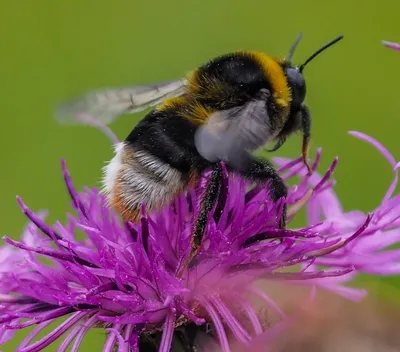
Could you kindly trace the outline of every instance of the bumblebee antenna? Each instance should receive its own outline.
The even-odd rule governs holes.
[[[292,58],[294,54],[294,52],[297,46],[302,38],[302,33],[300,32],[297,36],[291,47],[289,51],[289,53],[287,57],[287,61],[291,62]]]
[[[306,65],[322,52],[326,50],[328,48],[342,39],[345,36],[341,35],[336,38],[332,40],[324,45],[310,56],[299,68],[299,72],[301,73],[304,69]]]

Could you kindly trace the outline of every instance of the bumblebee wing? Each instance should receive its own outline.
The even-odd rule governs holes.
[[[230,109],[216,112],[210,116],[205,124],[200,126],[196,132],[195,139],[195,144],[198,151],[202,157],[211,162],[224,161],[229,165],[234,167],[239,168],[244,161],[249,151],[255,150],[262,146],[269,140],[272,135],[272,130],[266,104],[266,97],[253,100],[240,107]]]
[[[122,114],[128,114],[138,112],[158,104],[167,98],[181,95],[184,93],[185,79],[149,85],[144,85],[129,87],[113,88],[96,91],[87,94],[66,103],[58,108],[55,113],[56,120],[62,123],[76,124],[77,123],[85,123],[85,116],[89,116],[94,119],[105,124],[109,124]]]

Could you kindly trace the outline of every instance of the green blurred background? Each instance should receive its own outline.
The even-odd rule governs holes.
[[[111,144],[94,128],[60,126],[53,120],[52,111],[60,102],[91,89],[154,82],[177,78],[216,55],[239,49],[255,49],[275,55],[285,55],[298,32],[302,31],[304,36],[295,55],[295,62],[302,62],[312,51],[339,34],[345,34],[345,40],[319,57],[305,71],[308,87],[307,102],[313,114],[313,148],[321,146],[324,150],[323,167],[327,166],[334,156],[340,155],[340,163],[335,176],[338,181],[336,188],[346,209],[372,210],[380,201],[392,177],[391,167],[372,147],[348,135],[347,130],[363,131],[382,141],[394,155],[400,156],[400,146],[398,142],[400,79],[400,53],[383,47],[380,40],[400,41],[399,0],[366,1],[358,0],[317,1],[313,0],[294,1],[214,0],[137,1],[75,0],[64,1],[42,0],[3,1],[0,14],[1,51],[0,58],[0,95],[2,111],[1,138],[1,195],[2,233],[18,237],[26,221],[15,202],[15,194],[21,195],[27,204],[35,210],[46,208],[51,210],[50,221],[63,218],[70,205],[62,180],[59,164],[61,157],[65,157],[76,184],[79,188],[98,184],[104,162],[112,156]],[[124,138],[144,113],[119,119],[112,127],[120,138]],[[374,292],[385,293],[400,285],[399,279],[384,279],[377,283],[365,278],[366,283],[374,286]],[[301,139],[294,136],[277,154],[292,157],[299,156]],[[104,340],[95,334],[90,343],[98,342],[98,351]]]

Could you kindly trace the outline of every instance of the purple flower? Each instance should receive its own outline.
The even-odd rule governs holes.
[[[400,271],[400,249],[384,250],[388,247],[400,242],[400,195],[394,195],[398,180],[398,170],[400,165],[385,147],[371,137],[359,132],[350,132],[350,134],[369,143],[379,151],[389,163],[394,173],[394,178],[381,202],[375,209],[369,227],[355,240],[332,253],[317,257],[311,268],[319,265],[324,266],[342,268],[352,264],[357,269],[345,275],[327,280],[316,279],[312,280],[318,286],[329,289],[350,299],[356,299],[364,297],[365,291],[344,286],[342,284],[348,282],[361,272],[374,275],[397,275]],[[306,207],[309,226],[315,225],[314,229],[322,233],[328,238],[332,239],[341,237],[343,239],[349,238],[366,220],[368,215],[356,210],[344,212],[339,200],[332,186],[310,199]],[[315,187],[321,178],[316,172],[308,181],[310,187]],[[288,159],[276,158],[275,162],[279,165],[285,164]],[[294,173],[301,176],[305,174],[305,171],[300,169]]]
[[[383,45],[387,47],[395,50],[400,51],[400,44],[398,43],[386,41],[382,41]]]
[[[309,177],[301,160],[276,159],[280,173],[285,180],[300,176],[300,181],[290,188],[287,199],[273,205],[268,194],[268,187],[252,187],[242,179],[224,172],[219,201],[209,218],[206,236],[201,249],[190,268],[186,269],[181,279],[176,274],[189,252],[190,236],[198,210],[198,201],[207,180],[207,174],[199,187],[177,198],[173,204],[157,214],[148,215],[143,207],[140,225],[123,224],[117,214],[107,207],[103,195],[95,189],[86,189],[80,193],[75,190],[65,163],[62,164],[64,178],[76,215],[68,215],[65,225],[58,222],[51,226],[45,223],[43,213],[35,214],[18,198],[19,205],[31,222],[20,243],[4,236],[7,243],[0,251],[0,345],[13,337],[13,331],[35,326],[16,351],[23,352],[40,351],[57,340],[63,340],[57,351],[77,351],[87,331],[100,326],[108,332],[103,351],[127,351],[151,350],[165,352],[190,344],[193,330],[197,333],[196,347],[207,338],[219,345],[223,351],[230,351],[230,339],[245,344],[256,336],[269,331],[272,321],[285,321],[285,316],[276,302],[255,286],[257,282],[282,282],[310,287],[313,295],[318,287],[333,291],[352,299],[361,299],[365,292],[344,286],[360,272],[384,275],[400,273],[400,250],[384,250],[400,240],[400,197],[393,194],[397,181],[397,164],[391,155],[377,141],[360,133],[351,133],[367,141],[381,151],[393,168],[395,177],[382,201],[372,213],[364,214],[358,211],[344,212],[332,188],[334,183],[330,178],[337,164],[336,158],[322,177],[316,173],[321,156],[320,149],[312,166],[314,173]],[[308,225],[302,228],[282,230],[277,227],[284,201],[289,205],[288,225],[301,207],[307,207]],[[46,327],[61,317],[65,318],[55,329],[36,342],[37,336]],[[268,310],[268,325],[254,304],[255,300],[261,301]],[[47,258],[52,263],[40,261],[41,256]]]

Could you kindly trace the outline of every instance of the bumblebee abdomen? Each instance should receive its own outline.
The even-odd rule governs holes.
[[[168,115],[174,115],[186,119],[190,121],[196,125],[200,125],[204,123],[213,112],[216,110],[204,104],[199,101],[193,96],[185,95],[187,96],[176,97],[165,100],[165,101],[157,106],[155,110],[162,113],[164,112]]]
[[[151,212],[162,208],[169,203],[180,193],[185,190],[188,181],[183,177],[182,173],[159,159],[153,155],[143,150],[136,150],[126,142],[122,142],[116,146],[116,153],[114,157],[104,169],[103,190],[106,195],[109,204],[119,212],[125,221],[137,222],[140,218],[140,211],[142,204],[146,204],[146,210]]]
[[[154,110],[144,117],[134,128],[124,141],[118,144],[115,149],[115,156],[104,169],[103,188],[109,203],[113,207],[121,214],[125,220],[138,221],[140,217],[140,207],[144,203],[148,211],[152,212],[161,209],[172,201],[190,185],[194,186],[197,182],[202,171],[209,166],[206,161],[202,159],[196,149],[194,142],[194,136],[198,126],[192,120],[178,115],[177,110],[172,104],[179,104],[178,100],[164,107]]]

